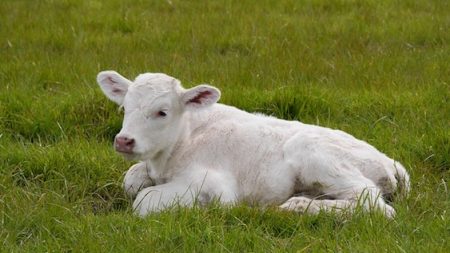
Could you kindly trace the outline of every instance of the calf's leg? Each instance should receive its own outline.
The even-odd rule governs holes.
[[[134,199],[140,190],[155,184],[153,180],[149,177],[147,166],[145,162],[139,162],[131,167],[126,173],[124,178],[123,185],[126,195],[132,199]]]
[[[314,184],[322,186],[320,190],[324,196],[328,196],[333,199],[320,199],[310,198],[303,196],[293,196],[280,206],[281,208],[294,211],[306,213],[318,213],[320,210],[327,211],[341,212],[346,210],[352,213],[357,207],[361,207],[365,211],[370,211],[377,210],[383,212],[386,217],[391,218],[395,217],[395,210],[383,200],[380,189],[371,181],[361,175],[354,174],[352,175],[342,175],[339,177],[329,177],[325,175],[319,180],[315,181]]]
[[[190,172],[167,183],[157,185],[145,188],[139,191],[133,204],[134,211],[142,217],[151,212],[158,212],[175,205],[184,206],[191,206],[195,203],[202,205],[207,204],[213,200],[217,200],[224,204],[233,204],[236,200],[236,192],[234,180],[227,175],[211,170],[205,170],[185,169]]]
[[[194,189],[190,188],[189,185],[183,184],[178,183],[180,182],[169,182],[169,183],[148,187],[138,192],[133,204],[133,209],[135,213],[141,216],[145,216],[149,213],[161,211],[174,205],[190,206],[194,203],[195,197],[197,194]]]
[[[316,199],[304,196],[296,196],[289,199],[280,206],[280,208],[292,211],[303,213],[317,214],[321,211],[332,212],[340,212],[348,209],[352,207],[353,205],[352,201],[348,200],[336,200],[320,199]]]
[[[329,197],[329,200],[311,199],[309,205],[310,209],[306,209],[307,212],[316,212],[319,207],[326,211],[332,209],[337,211],[341,210],[345,207],[351,211],[355,210],[355,207],[361,206],[363,210],[380,210],[388,217],[393,217],[395,213],[394,209],[390,206],[386,204],[382,197],[380,189],[371,179],[365,177],[358,166],[366,166],[365,171],[370,171],[375,175],[379,169],[378,162],[372,163],[364,157],[371,156],[371,160],[383,159],[376,150],[369,146],[347,137],[334,133],[334,134],[323,131],[319,133],[310,132],[310,135],[302,133],[293,136],[284,146],[284,153],[287,164],[292,170],[293,175],[295,178],[295,194],[302,194],[302,190],[312,190]],[[280,206],[283,208],[293,210],[304,210],[307,200],[305,197],[293,197]],[[352,146],[356,145],[359,149],[357,153]],[[363,153],[366,155],[359,155]]]

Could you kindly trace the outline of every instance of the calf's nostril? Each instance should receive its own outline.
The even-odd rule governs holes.
[[[133,139],[128,139],[125,141],[125,145],[130,147],[134,146],[135,140]]]

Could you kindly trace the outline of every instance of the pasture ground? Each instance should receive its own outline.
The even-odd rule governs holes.
[[[440,0],[370,1],[317,0],[309,1],[190,1],[172,0],[162,1],[2,0],[0,7],[0,252],[340,252],[450,252],[450,169],[450,77],[450,2]],[[201,83],[209,83],[222,89],[222,102],[248,110],[344,130],[372,144],[390,156],[402,162],[411,174],[413,190],[409,198],[395,201],[396,220],[386,220],[378,214],[357,213],[353,217],[324,214],[313,216],[282,212],[275,208],[261,209],[242,206],[224,208],[214,204],[206,208],[176,209],[142,219],[134,216],[121,188],[122,175],[131,164],[114,153],[111,142],[121,126],[121,112],[103,96],[95,81],[96,73],[113,68],[131,79],[141,72],[165,72],[180,79],[188,87]]]

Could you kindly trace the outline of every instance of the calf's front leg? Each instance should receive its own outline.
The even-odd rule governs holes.
[[[148,166],[145,162],[140,162],[135,164],[126,172],[123,183],[124,190],[126,195],[132,199],[134,199],[140,190],[156,184],[154,181],[149,175]]]
[[[144,216],[152,212],[158,212],[176,205],[189,207],[197,203],[204,206],[214,200],[218,200],[221,204],[233,204],[236,200],[236,187],[233,178],[226,174],[211,170],[203,170],[187,169],[190,173],[186,174],[166,183],[148,187],[139,191],[133,204],[133,210],[137,215]]]
[[[138,192],[133,204],[133,209],[135,213],[141,216],[145,216],[149,213],[155,212],[159,212],[170,207],[175,205],[186,206],[190,206],[194,203],[195,199],[199,194],[196,190],[189,185],[184,184],[179,182],[175,181],[159,185],[148,187]]]

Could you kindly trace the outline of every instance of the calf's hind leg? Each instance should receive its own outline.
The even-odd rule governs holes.
[[[304,196],[296,196],[289,199],[280,206],[280,208],[297,212],[304,213],[318,214],[321,210],[328,212],[339,212],[343,210],[346,210],[352,207],[352,202],[349,200],[341,200],[315,199]]]
[[[306,209],[307,212],[316,212],[317,208],[327,211],[332,209],[338,212],[345,208],[353,212],[360,205],[363,210],[370,211],[375,209],[383,212],[388,217],[393,217],[395,213],[394,209],[385,203],[380,190],[373,181],[363,175],[361,171],[355,166],[361,158],[353,154],[343,146],[338,145],[341,139],[329,133],[329,138],[322,137],[328,132],[321,132],[322,135],[300,133],[292,137],[284,146],[284,154],[287,162],[292,171],[293,175],[297,178],[296,193],[301,195],[303,190],[311,189],[332,199],[311,199],[309,207],[313,209]],[[292,210],[303,210],[307,199],[304,197],[293,197],[282,204],[281,208]],[[371,152],[374,150],[355,141],[359,146],[367,152]]]
[[[320,210],[327,211],[341,212],[345,210],[352,212],[359,206],[366,211],[378,210],[383,212],[387,218],[393,218],[395,215],[395,210],[384,201],[381,196],[381,192],[377,186],[372,181],[357,173],[355,175],[347,176],[342,175],[336,178],[327,176],[315,181],[314,185],[320,185],[321,187],[320,191],[323,192],[323,196],[329,196],[334,199],[320,199],[310,198],[303,196],[293,196],[280,206],[281,208],[289,210],[317,214]]]

